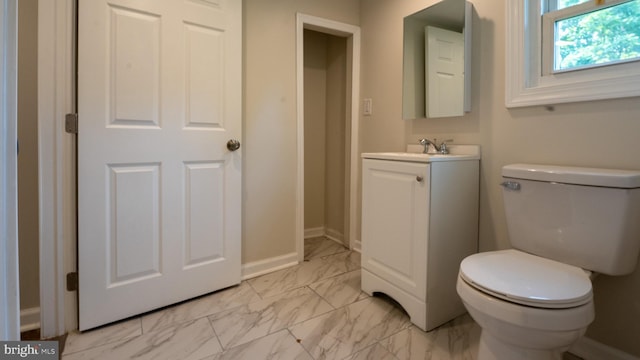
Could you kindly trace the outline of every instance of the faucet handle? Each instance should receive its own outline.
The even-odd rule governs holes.
[[[442,143],[440,145],[440,153],[443,154],[448,154],[449,152],[448,148],[447,147],[447,142],[453,142],[453,139],[449,139],[442,141]]]

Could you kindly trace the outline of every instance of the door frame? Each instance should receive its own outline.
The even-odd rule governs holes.
[[[350,114],[347,118],[347,124],[350,124],[350,145],[349,156],[350,160],[349,185],[349,227],[349,248],[359,250],[360,241],[355,239],[356,231],[358,175],[359,163],[359,112],[360,72],[360,28],[357,26],[305,14],[297,12],[296,17],[296,82],[297,92],[296,96],[297,140],[297,172],[296,195],[296,224],[295,233],[297,257],[299,262],[304,261],[304,28],[340,37],[347,38],[347,66],[351,68],[351,76],[349,80],[351,84],[351,93]]]
[[[77,292],[66,291],[66,274],[76,271],[76,170],[75,135],[65,133],[64,121],[66,113],[75,113],[75,58],[76,0],[49,0],[38,2],[38,97],[39,199],[40,293],[40,315],[41,337],[46,338],[58,336],[77,328]]]

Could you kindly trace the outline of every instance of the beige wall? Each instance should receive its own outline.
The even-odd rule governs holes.
[[[295,252],[296,184],[296,65],[295,60],[296,12],[356,25],[359,23],[360,0],[245,0],[243,4],[244,48],[244,110],[243,226],[242,260],[244,264]]]
[[[21,309],[37,308],[39,304],[39,251],[38,192],[37,102],[37,0],[21,0],[18,4],[19,8],[18,79],[18,134],[20,149],[18,160],[18,199],[19,235],[20,295]]]
[[[363,151],[379,151],[402,150],[407,142],[414,142],[421,137],[454,138],[456,143],[477,143],[482,145],[481,190],[480,249],[484,251],[509,247],[506,231],[500,189],[500,170],[503,165],[515,162],[522,162],[630,169],[640,169],[638,137],[640,133],[640,99],[636,98],[557,105],[553,112],[541,107],[507,110],[504,104],[505,82],[505,51],[504,40],[505,18],[504,2],[492,0],[473,0],[476,15],[473,29],[472,112],[461,118],[401,120],[402,22],[402,17],[436,2],[427,0],[413,1],[363,0],[362,4],[361,23],[363,37],[362,62],[362,98],[373,98],[375,115],[361,120],[361,142]],[[636,356],[640,356],[640,268],[630,276],[614,277],[600,276],[594,280],[596,311],[596,319],[586,334],[593,339]]]

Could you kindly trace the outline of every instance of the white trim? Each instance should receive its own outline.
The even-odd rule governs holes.
[[[304,230],[304,239],[319,237],[324,236],[325,234],[325,227],[323,226],[324,227],[319,227],[307,229]]]
[[[353,245],[352,250],[357,252],[360,253],[362,252],[361,241],[359,240],[355,240]]]
[[[581,337],[569,350],[569,352],[584,359],[591,360],[640,360],[639,358],[615,348],[606,345],[586,337]]]
[[[21,321],[20,331],[23,332],[33,330],[40,329],[40,308],[38,307],[31,308],[20,310],[20,323]]]
[[[0,7],[0,179],[0,327],[0,340],[20,340],[20,316],[18,247],[17,182],[17,154],[16,150],[17,138],[17,39],[18,33],[17,14],[17,0],[0,0]]]
[[[327,228],[325,231],[325,237],[331,240],[344,246],[348,246],[344,243],[344,234],[334,229]]]
[[[338,230],[327,228],[323,226],[319,227],[307,229],[304,230],[304,239],[314,238],[321,237],[326,237],[326,238],[342,245],[347,246],[344,242],[344,234]]]
[[[297,108],[296,112],[297,122],[297,148],[296,227],[295,231],[296,249],[299,261],[304,261],[304,90],[304,29],[310,29],[324,33],[348,38],[351,43],[351,113],[348,120],[351,124],[350,153],[351,168],[349,190],[349,247],[353,248],[356,231],[356,210],[359,161],[359,141],[360,77],[360,27],[304,14],[296,13],[296,77],[297,95],[296,100]]]
[[[75,269],[75,150],[74,137],[64,132],[64,114],[74,111],[74,45],[75,0],[49,0],[38,2],[38,112],[40,212],[40,282],[41,336],[47,338],[61,335],[77,327],[76,316],[75,293],[65,291],[65,273]]]
[[[640,96],[640,62],[627,63],[552,75],[543,76],[540,63],[541,39],[540,0],[514,0],[506,2],[506,50],[505,103],[508,108],[539,105],[547,105],[563,103],[607,99]]]
[[[285,255],[270,258],[248,263],[242,265],[242,281],[276,271],[290,267],[295,266],[299,263],[297,259],[297,253],[293,252]]]

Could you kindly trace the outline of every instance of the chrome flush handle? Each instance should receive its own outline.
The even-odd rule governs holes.
[[[521,189],[521,185],[519,182],[513,181],[505,181],[500,184],[500,185],[504,187],[505,189],[513,191],[520,191]]]

